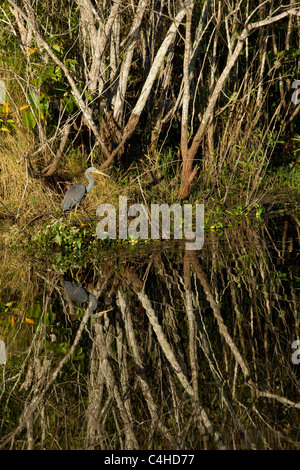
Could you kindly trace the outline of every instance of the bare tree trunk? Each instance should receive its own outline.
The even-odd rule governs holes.
[[[115,150],[111,154],[107,160],[101,165],[101,169],[108,168],[120,150],[133,133],[138,123],[147,101],[158,73],[163,62],[164,58],[168,51],[176,36],[178,24],[182,21],[186,14],[185,8],[181,7],[179,10],[166,35],[166,36],[157,52],[149,73],[140,94],[136,104],[133,109],[123,132],[122,140]],[[189,0],[187,0],[185,4],[189,4]]]
[[[183,69],[183,81],[184,85],[183,96],[182,110],[181,133],[181,146],[182,164],[181,187],[183,186],[190,192],[193,179],[198,170],[198,165],[192,171],[193,160],[190,160],[188,148],[189,134],[189,114],[190,92],[190,79],[189,66],[191,58],[191,32],[192,14],[194,5],[192,1],[186,10],[186,26],[185,47]],[[184,192],[183,198],[185,196]]]
[[[140,0],[137,9],[135,16],[133,20],[131,29],[129,35],[130,38],[127,46],[127,50],[125,56],[123,60],[119,78],[118,87],[112,103],[114,110],[113,117],[120,127],[123,117],[124,105],[129,76],[130,68],[132,61],[133,54],[137,43],[142,20],[145,10],[149,4],[149,0]]]
[[[198,170],[197,165],[192,171],[193,162],[198,150],[206,130],[208,124],[213,115],[216,102],[225,84],[225,83],[241,52],[246,39],[251,33],[257,29],[274,23],[288,16],[293,15],[300,16],[300,12],[295,9],[291,9],[280,14],[255,23],[249,23],[237,39],[237,42],[233,53],[228,58],[227,63],[217,82],[210,98],[199,127],[194,137],[188,152],[188,157],[186,160],[186,165],[183,169],[182,176],[182,180],[180,190],[180,196],[182,200],[188,198],[191,190],[191,184]]]

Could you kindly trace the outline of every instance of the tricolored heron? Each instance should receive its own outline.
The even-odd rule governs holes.
[[[65,211],[73,208],[78,206],[83,200],[88,192],[90,192],[94,185],[94,178],[89,174],[92,172],[100,174],[109,177],[109,176],[96,169],[95,167],[91,167],[86,170],[85,175],[89,182],[87,186],[81,183],[77,183],[71,186],[67,191],[64,197],[62,205],[62,210]]]

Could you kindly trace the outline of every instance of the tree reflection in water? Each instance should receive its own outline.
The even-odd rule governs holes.
[[[300,444],[299,417],[300,366],[292,363],[292,342],[299,338],[299,319],[297,311],[299,304],[299,221],[294,216],[274,237],[272,221],[262,228],[243,227],[219,238],[211,234],[201,252],[183,252],[180,244],[143,249],[130,257],[118,254],[91,260],[87,267],[73,267],[88,292],[97,293],[97,300],[102,309],[112,310],[98,319],[90,318],[88,311],[79,306],[73,307],[64,299],[60,273],[35,263],[31,292],[11,288],[5,291],[6,300],[19,295],[21,316],[16,334],[11,335],[1,389],[1,448],[61,449],[298,449]],[[42,313],[28,329],[22,314],[31,302],[42,302]],[[13,343],[26,326],[27,347],[14,349]]]

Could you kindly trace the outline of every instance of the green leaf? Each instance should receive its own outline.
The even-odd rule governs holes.
[[[65,98],[62,100],[64,102],[66,111],[67,111],[67,113],[71,114],[73,112],[74,108],[74,101],[71,99],[67,97],[63,97]]]
[[[62,236],[59,234],[57,234],[55,238],[55,240],[59,246],[61,246],[62,240]]]
[[[22,119],[24,123],[28,128],[33,129],[36,125],[36,120],[32,112],[31,111],[22,114]]]
[[[30,103],[33,108],[37,108],[39,103],[38,97],[37,96],[34,92],[30,92],[28,96]]]
[[[52,47],[53,51],[59,54],[60,53],[62,52],[62,49],[60,45],[58,44],[53,44]]]

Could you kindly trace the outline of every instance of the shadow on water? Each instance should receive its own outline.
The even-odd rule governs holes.
[[[0,448],[34,449],[300,449],[299,417],[300,409],[300,357],[299,314],[300,269],[299,264],[300,221],[297,216],[281,216],[274,214],[260,227],[240,226],[219,237],[212,233],[206,237],[204,247],[200,252],[184,251],[184,244],[174,243],[149,245],[134,252],[104,255],[68,269],[59,268],[50,260],[24,259],[24,254],[5,254],[0,273],[0,340],[6,344],[6,357],[0,366],[3,371],[0,387]]]

